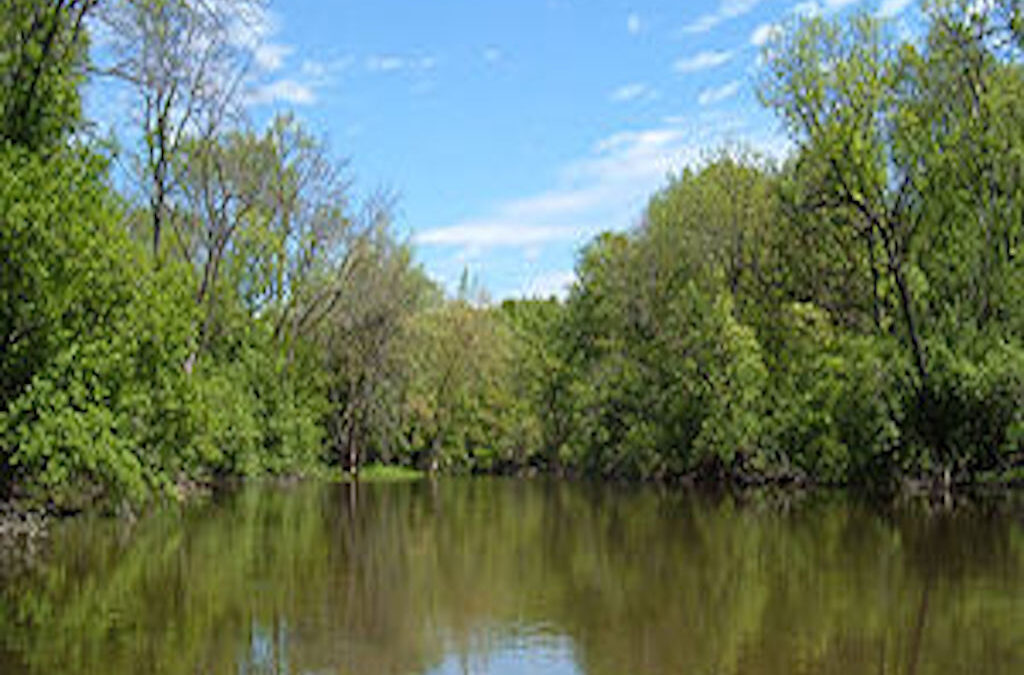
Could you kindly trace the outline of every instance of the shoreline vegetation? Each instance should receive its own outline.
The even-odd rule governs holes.
[[[1017,490],[1024,480],[1024,106],[1024,13],[1018,0],[927,2],[921,35],[906,37],[891,23],[866,14],[794,18],[766,45],[755,85],[761,100],[780,120],[793,149],[785,159],[765,158],[740,146],[721,149],[666,181],[632,229],[601,234],[582,248],[569,297],[492,302],[466,274],[454,298],[430,280],[392,224],[393,197],[357,194],[346,165],[293,114],[281,113],[261,128],[248,121],[239,91],[253,48],[237,38],[238,22],[259,0],[208,2],[140,0],[37,2],[15,0],[0,18],[0,503],[7,503],[0,525],[13,528],[24,513],[100,510],[122,514],[243,480],[297,476],[392,481],[436,473],[536,474],[713,486],[840,486],[870,494],[965,492],[994,484]],[[111,88],[132,101],[132,120],[85,120],[80,99],[86,86]],[[96,29],[108,36],[101,51],[89,42]]]

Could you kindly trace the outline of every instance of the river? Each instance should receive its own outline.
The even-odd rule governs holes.
[[[41,559],[0,572],[0,672],[5,675],[69,673],[400,674],[754,674],[1024,674],[1024,518],[1019,504],[974,505],[949,511],[917,504],[877,509],[838,495],[697,496],[680,490],[495,479],[451,479],[408,483],[250,488],[203,503],[150,515],[133,524],[85,516],[56,524]]]

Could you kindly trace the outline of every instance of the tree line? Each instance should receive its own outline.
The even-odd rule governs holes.
[[[792,150],[779,162],[738,147],[724,149],[670,179],[650,200],[638,227],[597,237],[582,249],[568,299],[489,301],[468,281],[450,298],[427,277],[392,224],[389,195],[358,196],[345,163],[293,115],[284,113],[259,128],[246,118],[242,97],[253,47],[244,37],[258,0],[67,0],[42,4],[17,0],[0,21],[0,493],[74,509],[87,503],[132,504],[226,478],[357,468],[371,460],[445,471],[541,471],[648,479],[788,481],[889,486],[906,479],[951,483],[1020,475],[1024,444],[1024,282],[1020,251],[1024,222],[1024,13],[1018,0],[983,3],[949,0],[925,3],[926,30],[911,39],[873,16],[798,19],[779,30],[762,55],[757,92],[786,128]],[[82,111],[82,86],[105,77],[133,101],[119,138],[101,138]]]

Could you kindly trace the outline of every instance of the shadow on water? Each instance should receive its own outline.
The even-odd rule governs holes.
[[[800,498],[705,496],[646,488],[511,480],[479,479],[375,485],[319,485],[249,489],[210,504],[148,517],[130,528],[109,520],[80,519],[60,524],[52,533],[48,558],[30,570],[0,578],[0,673],[496,673],[616,674],[621,673],[885,674],[1024,673],[1024,532],[1019,511],[980,507],[945,511],[909,506],[882,511],[832,495]]]

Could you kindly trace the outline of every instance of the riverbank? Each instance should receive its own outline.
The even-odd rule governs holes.
[[[9,572],[30,564],[44,548],[53,524],[88,512],[103,513],[115,520],[133,521],[162,504],[196,504],[210,499],[217,494],[229,494],[245,487],[259,485],[284,487],[315,483],[355,483],[366,484],[411,482],[423,480],[500,477],[523,481],[548,480],[570,484],[592,484],[610,486],[650,487],[670,492],[733,496],[742,503],[769,494],[769,501],[787,503],[817,494],[843,494],[882,509],[917,502],[942,511],[952,511],[992,502],[1024,504],[1024,469],[976,477],[974,482],[954,482],[946,486],[937,480],[903,479],[886,486],[857,486],[817,482],[803,475],[771,475],[723,470],[694,472],[685,475],[639,478],[617,475],[597,476],[575,471],[546,471],[533,467],[501,472],[429,472],[401,465],[373,463],[362,467],[355,473],[336,468],[318,470],[307,474],[245,480],[234,479],[200,483],[196,482],[181,483],[176,487],[174,500],[152,503],[140,511],[128,507],[112,510],[99,504],[74,510],[55,511],[21,500],[0,501],[0,566]]]

